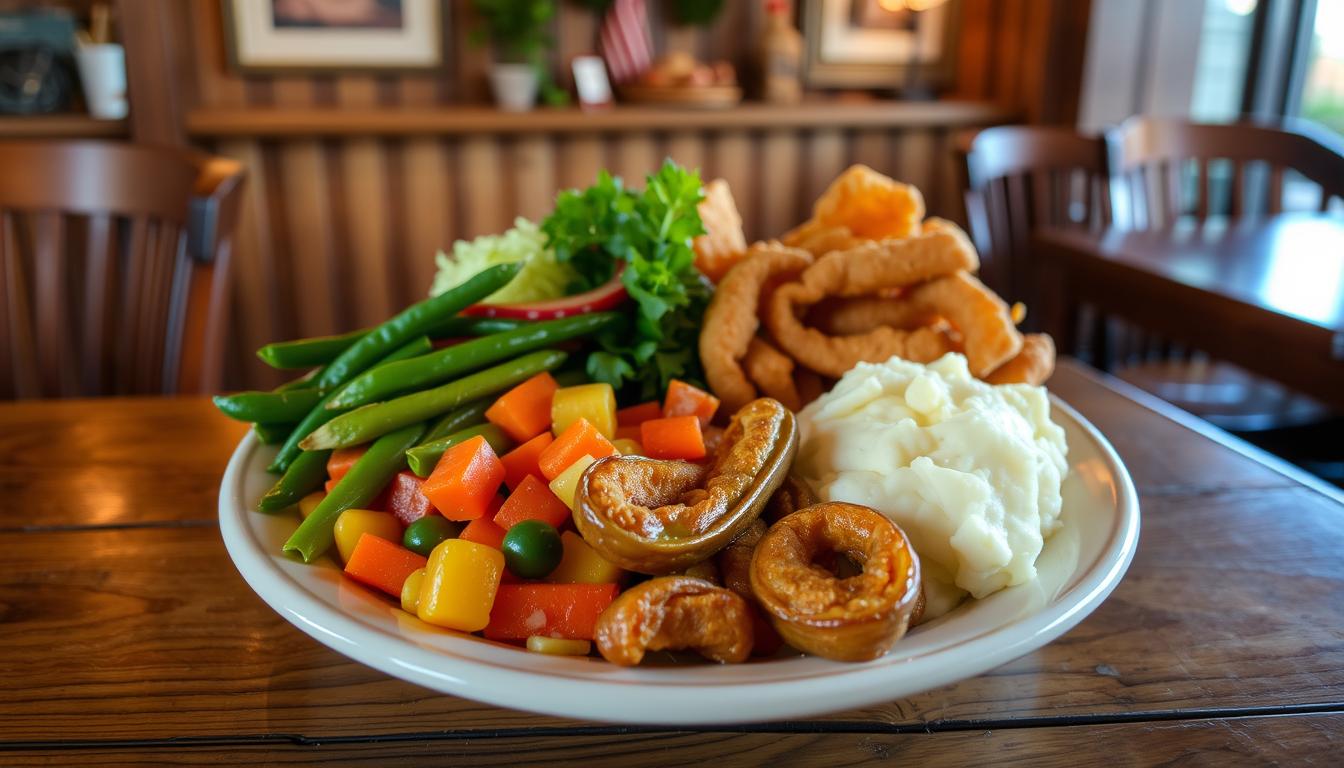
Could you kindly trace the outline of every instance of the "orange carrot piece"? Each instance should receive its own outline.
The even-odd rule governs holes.
[[[663,417],[664,415],[662,405],[656,401],[651,401],[620,409],[616,412],[618,427],[637,426],[645,421]]]
[[[365,532],[359,538],[344,569],[345,573],[355,580],[394,596],[400,596],[404,581],[414,571],[427,565],[427,558],[370,533]]]
[[[696,460],[704,457],[706,453],[700,422],[696,416],[686,415],[647,421],[641,425],[641,444],[648,458]]]
[[[422,486],[421,491],[447,519],[457,521],[477,519],[484,516],[504,477],[504,467],[484,436],[478,436],[448,449]]]
[[[353,447],[338,449],[331,453],[326,466],[329,478],[333,481],[339,481],[367,450],[368,445],[358,445]]]
[[[617,453],[616,449],[587,419],[579,418],[568,427],[538,456],[538,463],[544,477],[548,482],[552,480],[584,455],[589,455],[597,460]]]
[[[518,446],[500,458],[505,470],[505,484],[511,491],[516,489],[528,475],[542,476],[538,461],[540,454],[555,440],[550,432],[546,431]]]
[[[470,522],[461,532],[457,538],[473,542],[498,549],[502,548],[502,542],[506,532],[496,524],[488,517],[481,517]]]
[[[486,419],[499,427],[516,442],[523,443],[550,428],[552,400],[558,386],[549,372],[543,372],[512,388],[492,404],[485,413]]]
[[[570,508],[551,491],[548,485],[533,475],[528,475],[506,500],[494,519],[495,524],[507,531],[514,525],[525,520],[541,520],[559,529],[571,516]]]
[[[534,635],[573,639],[592,639],[596,621],[602,612],[614,599],[619,589],[618,584],[548,584],[522,583],[518,584],[501,584],[496,594],[488,625],[484,629],[485,637],[496,640],[524,639]]]
[[[700,420],[701,426],[709,425],[720,404],[719,399],[705,391],[674,378],[669,384],[663,406],[662,417],[694,415]]]

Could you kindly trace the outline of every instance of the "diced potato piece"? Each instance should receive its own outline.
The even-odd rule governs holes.
[[[425,567],[414,571],[409,575],[403,584],[400,600],[402,609],[412,614],[416,614],[422,583],[426,573]]]
[[[566,531],[561,534],[563,550],[561,562],[552,573],[547,576],[546,580],[555,583],[584,583],[599,584],[619,582],[624,573],[622,569],[602,557],[579,535],[572,531]]]
[[[594,383],[558,389],[552,400],[552,426],[554,435],[559,435],[574,422],[581,418],[585,418],[607,439],[613,439],[617,425],[616,414],[616,401],[613,388],[608,383]]]
[[[478,543],[456,539],[449,539],[438,544],[432,552],[426,567],[416,608],[419,618],[428,623],[465,632],[479,631],[489,623],[491,609],[504,571],[504,559],[501,551]]]
[[[550,482],[549,486],[553,493],[564,502],[573,511],[578,482],[584,471],[597,460],[590,455],[585,454],[558,475]]]
[[[621,455],[643,456],[643,449],[639,442],[635,440],[626,438],[618,439],[612,441],[613,445]]]
[[[325,497],[326,493],[322,491],[315,491],[303,497],[298,503],[299,512],[303,518],[307,518],[316,507]]]
[[[539,636],[532,636],[527,639],[526,646],[529,651],[551,655],[576,656],[587,656],[591,650],[591,641],[587,640],[568,639]]]
[[[389,513],[371,510],[355,509],[347,509],[340,514],[335,524],[334,531],[335,542],[342,562],[348,561],[361,535],[366,532],[397,544],[401,543],[402,527],[397,518]]]

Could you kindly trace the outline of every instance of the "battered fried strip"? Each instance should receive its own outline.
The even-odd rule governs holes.
[[[983,378],[1019,353],[1023,346],[1022,335],[1016,330],[1006,303],[970,274],[958,273],[927,282],[912,289],[904,299],[916,307],[926,308],[944,318],[959,332],[972,375]]]
[[[832,227],[821,229],[805,237],[799,239],[795,247],[808,251],[815,257],[820,257],[833,251],[846,250],[864,244],[864,240],[854,237],[847,227]]]
[[[1046,334],[1030,334],[1025,337],[1021,351],[987,376],[985,380],[992,384],[1026,383],[1033,385],[1043,384],[1053,374],[1056,352],[1052,338]]]
[[[757,392],[738,362],[746,355],[759,326],[758,311],[762,290],[773,280],[794,276],[813,262],[809,253],[777,244],[756,243],[749,249],[746,257],[727,272],[717,287],[713,298],[704,316],[699,342],[699,351],[709,385],[722,402],[723,411],[734,412],[757,397]]]
[[[763,339],[758,336],[751,339],[747,353],[741,363],[748,377],[756,386],[764,396],[774,398],[791,410],[796,411],[800,410],[803,404],[793,378],[795,365],[793,360]]]
[[[912,236],[919,232],[925,209],[922,195],[916,187],[898,182],[863,165],[857,164],[849,168],[833,181],[814,205],[814,219],[824,226],[847,226],[856,237],[871,239]]]
[[[722,179],[715,179],[704,186],[705,198],[696,206],[706,233],[693,239],[692,246],[696,254],[695,265],[710,281],[718,282],[734,264],[742,259],[747,249],[741,218],[727,182]]]

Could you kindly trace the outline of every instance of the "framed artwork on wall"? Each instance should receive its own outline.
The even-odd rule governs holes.
[[[935,88],[949,82],[954,74],[956,38],[959,26],[959,0],[803,0],[803,32],[805,40],[804,78],[809,86],[827,88]]]
[[[222,0],[228,59],[234,69],[247,73],[321,71],[427,70],[439,67],[443,63],[444,31],[440,0]]]

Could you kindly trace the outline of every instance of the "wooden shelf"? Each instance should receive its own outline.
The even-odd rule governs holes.
[[[26,116],[6,115],[0,117],[0,138],[6,139],[91,138],[126,138],[129,134],[127,120],[97,120],[85,114],[50,114]]]
[[[750,103],[723,110],[618,106],[596,112],[573,109],[541,109],[524,113],[511,113],[483,107],[450,107],[423,109],[273,108],[200,108],[189,112],[185,121],[188,134],[200,137],[269,137],[306,136],[573,133],[688,130],[952,127],[982,125],[1007,121],[1013,114],[991,103],[952,101],[912,102],[883,101],[879,102],[818,101],[786,106]]]

